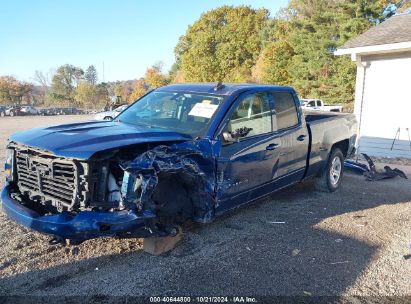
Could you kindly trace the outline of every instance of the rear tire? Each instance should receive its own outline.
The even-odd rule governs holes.
[[[10,117],[14,117],[15,115],[13,111],[10,111],[10,115],[9,113]]]
[[[326,166],[320,176],[315,179],[316,189],[320,191],[327,192],[333,192],[337,190],[340,186],[343,175],[343,171],[344,157],[342,151],[338,148],[334,148],[331,152],[327,161]]]

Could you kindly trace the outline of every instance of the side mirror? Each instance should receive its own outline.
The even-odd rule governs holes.
[[[252,128],[244,127],[240,128],[239,128],[232,132],[223,132],[223,137],[226,142],[231,142],[231,143],[235,142],[239,142],[239,138],[247,136],[251,130],[253,130]]]
[[[239,139],[232,136],[233,135],[229,132],[223,132],[223,135],[222,133],[225,142],[233,143],[235,142],[239,142]]]

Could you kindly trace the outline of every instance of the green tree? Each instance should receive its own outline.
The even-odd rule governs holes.
[[[49,73],[44,73],[38,70],[35,70],[34,77],[33,76],[34,81],[38,83],[40,86],[35,97],[36,101],[37,99],[37,104],[43,104],[47,103],[47,99],[49,99],[50,95],[50,82]]]
[[[146,70],[145,75],[145,81],[149,87],[151,89],[155,89],[159,87],[163,86],[169,83],[170,82],[168,77],[162,73],[162,63],[157,63]]]
[[[222,7],[209,11],[201,15],[200,19],[187,29],[186,34],[181,37],[175,49],[176,61],[182,72],[185,81],[230,81],[234,79],[238,81],[244,81],[251,77],[251,68],[254,66],[261,49],[262,41],[260,32],[265,27],[268,20],[268,11],[265,9],[256,10],[246,6],[233,7],[231,6],[222,6]]]
[[[355,65],[349,58],[333,56],[334,51],[346,42],[362,33],[383,19],[382,13],[387,1],[349,0],[342,1],[338,0],[331,1],[327,0],[291,0],[287,8],[281,12],[265,38],[266,43],[253,70],[253,77],[259,81],[280,84],[286,84],[294,86],[302,97],[316,97],[323,98],[326,102],[346,103],[350,105],[353,101],[355,85]]]
[[[293,55],[294,55],[294,51],[290,43],[285,40],[279,40],[277,41],[268,43],[262,51],[257,61],[256,65],[253,69],[253,78],[259,82],[266,83],[271,83],[281,85],[286,85],[291,83],[291,78],[288,65],[289,65]]]
[[[25,81],[20,81],[15,78],[11,76],[0,76],[0,104],[11,104],[18,103],[16,104],[25,103],[30,103],[32,99],[32,89],[33,87],[31,83],[23,82]]]
[[[85,108],[95,108],[95,104],[97,96],[97,91],[96,86],[92,85],[87,82],[83,82],[79,83],[75,91],[75,99],[77,102],[77,104]]]
[[[69,105],[75,102],[74,94],[75,96],[75,90],[77,85],[83,77],[84,71],[80,68],[76,67],[72,65],[66,64],[67,65],[60,66],[52,78],[51,93],[50,95],[53,102],[57,104],[62,104]]]
[[[128,100],[130,104],[136,100],[147,93],[147,85],[144,80],[145,79],[140,79],[135,81],[134,89]]]
[[[96,85],[98,80],[97,70],[96,69],[94,65],[90,65],[87,69],[85,73],[84,78],[89,84]]]
[[[110,100],[107,88],[104,84],[94,85],[89,83],[85,81],[81,81],[77,86],[75,92],[75,99],[78,105],[84,108],[91,109],[100,109],[107,105]]]
[[[115,85],[114,88],[114,94],[117,98],[118,97],[122,95],[122,85],[119,83]]]
[[[129,80],[131,81],[117,81],[114,85],[114,90],[113,88],[114,95],[116,99],[116,104],[122,104],[129,101],[129,100],[134,88],[134,81]]]

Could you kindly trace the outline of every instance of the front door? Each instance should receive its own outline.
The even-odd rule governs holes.
[[[218,201],[217,212],[225,210],[247,201],[251,199],[250,194],[258,195],[258,189],[261,189],[261,193],[267,191],[264,186],[268,186],[271,182],[279,167],[280,141],[278,135],[273,132],[271,98],[270,93],[266,92],[260,92],[256,93],[250,93],[238,99],[229,114],[231,118],[224,130],[226,132],[234,132],[239,129],[243,128],[248,128],[249,132],[246,136],[241,137],[238,142],[230,143],[226,142],[221,138],[223,143],[220,156],[218,158],[217,170],[218,174],[217,201]]]

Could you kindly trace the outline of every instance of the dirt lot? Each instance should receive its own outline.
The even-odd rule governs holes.
[[[411,254],[409,246],[411,242],[411,181],[398,178],[379,182],[366,182],[362,176],[345,174],[342,188],[335,194],[320,193],[313,190],[313,184],[309,181],[238,210],[207,225],[195,227],[185,235],[183,243],[173,251],[157,258],[142,252],[140,240],[101,239],[88,241],[76,247],[47,246],[48,237],[28,230],[8,220],[4,214],[0,212],[0,295],[94,295],[101,297],[112,295],[163,295],[167,296],[200,295],[204,296],[219,295],[299,295],[303,296],[334,295],[411,295],[411,259],[403,258]],[[88,119],[87,115],[57,117],[24,117],[0,119],[0,141],[3,148],[7,138],[13,132],[41,125]],[[0,163],[4,162],[4,149],[0,154]],[[402,167],[408,173],[411,178],[411,167]],[[2,171],[1,184],[4,178]]]

